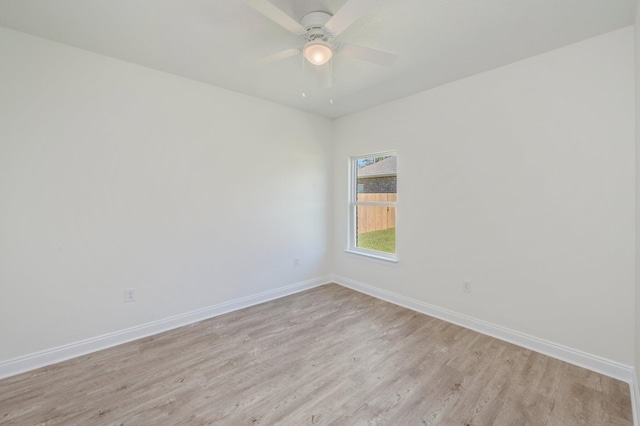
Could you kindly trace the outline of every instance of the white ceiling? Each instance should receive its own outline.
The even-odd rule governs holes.
[[[588,38],[633,24],[636,0],[380,0],[376,6],[339,36],[338,40],[398,53],[398,60],[389,68],[339,56],[333,60],[333,86],[329,89],[320,89],[310,64],[304,65],[300,56],[261,66],[253,64],[256,59],[289,48],[302,46],[304,41],[263,16],[240,0],[0,0],[0,25],[91,51],[243,93],[332,118],[338,117]],[[346,0],[273,0],[274,4],[299,21],[306,12],[320,10],[335,13]]]

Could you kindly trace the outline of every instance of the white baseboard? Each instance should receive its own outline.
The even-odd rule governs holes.
[[[626,382],[631,384],[634,376],[633,367],[603,358],[535,337],[467,316],[414,299],[374,287],[354,280],[339,276],[333,276],[333,282],[352,289],[406,308],[485,334],[552,357]]]
[[[275,289],[186,313],[147,323],[111,333],[45,350],[5,361],[0,362],[0,379],[8,377],[107,348],[187,325],[237,310],[286,296],[331,282],[331,276],[325,276],[285,286]]]

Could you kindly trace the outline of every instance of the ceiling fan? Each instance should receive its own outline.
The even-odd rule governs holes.
[[[317,76],[322,87],[331,87],[331,72],[330,61],[335,54],[351,57],[385,66],[391,66],[398,55],[376,49],[342,42],[334,42],[334,38],[339,35],[376,4],[379,0],[349,0],[333,15],[324,11],[316,11],[308,13],[299,22],[274,5],[268,0],[244,0],[247,4],[265,16],[286,29],[306,40],[304,46],[300,48],[292,48],[272,54],[258,60],[257,64],[267,64],[301,54],[311,64],[315,66]]]

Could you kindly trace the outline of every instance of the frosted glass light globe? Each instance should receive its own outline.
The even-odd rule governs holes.
[[[331,59],[333,55],[333,51],[331,47],[326,43],[321,41],[313,41],[305,45],[303,52],[306,59],[311,63],[315,65],[322,65],[326,63]]]

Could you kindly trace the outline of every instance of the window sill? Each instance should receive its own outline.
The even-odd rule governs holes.
[[[377,254],[363,251],[360,250],[346,249],[345,252],[352,254],[371,258],[388,262],[393,263],[398,263],[398,259],[394,257],[389,257],[382,255]]]

